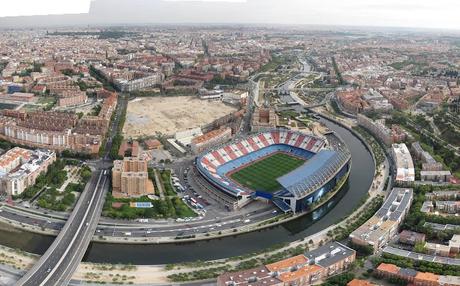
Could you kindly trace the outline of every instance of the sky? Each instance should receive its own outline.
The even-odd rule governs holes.
[[[11,16],[89,13],[87,19],[75,19],[75,23],[110,23],[118,21],[124,23],[221,23],[256,23],[289,24],[333,25],[378,26],[454,29],[460,31],[460,0],[454,0],[318,0],[147,0],[97,0],[93,3],[89,0],[12,0],[1,4],[0,17]]]

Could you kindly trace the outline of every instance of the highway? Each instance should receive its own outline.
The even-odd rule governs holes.
[[[71,277],[81,260],[90,242],[98,222],[102,208],[104,195],[108,187],[107,180],[107,171],[100,170],[92,173],[94,174],[83,192],[74,210],[61,231],[53,243],[43,256],[39,260],[17,283],[18,286],[35,285],[67,285]]]
[[[153,238],[172,237],[192,235],[229,230],[243,227],[250,223],[245,221],[250,220],[251,224],[267,220],[275,217],[279,214],[272,208],[265,208],[230,216],[216,217],[217,213],[210,214],[208,219],[196,220],[181,223],[165,221],[164,223],[157,223],[153,224],[148,222],[143,223],[126,221],[108,221],[100,220],[95,232],[93,236],[102,236],[118,238],[127,237],[126,233],[129,233],[129,237],[136,238],[142,237],[147,238]],[[65,223],[64,218],[54,218],[41,214],[28,212],[28,209],[19,210],[5,206],[0,209],[0,219],[18,224],[53,230],[58,232],[64,227]]]
[[[110,167],[112,163],[108,156],[112,145],[112,141],[117,132],[118,124],[120,120],[122,112],[127,107],[127,99],[124,97],[119,97],[119,103],[115,112],[115,118],[109,128],[109,135],[106,143],[104,160],[99,160],[94,163],[94,170],[92,176],[81,195],[72,213],[51,246],[33,267],[20,279],[16,285],[20,286],[53,285],[67,285],[83,257],[95,231],[101,214],[105,196],[109,186],[108,180],[110,172]]]

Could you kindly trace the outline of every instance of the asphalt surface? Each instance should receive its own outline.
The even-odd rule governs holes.
[[[187,188],[183,195],[187,195],[199,201],[202,205],[206,206],[207,214],[205,218],[201,220],[186,222],[180,224],[168,222],[164,222],[164,225],[156,223],[154,225],[147,223],[135,223],[105,220],[100,221],[99,225],[94,235],[100,236],[123,237],[185,237],[196,234],[240,228],[250,223],[261,222],[277,216],[278,214],[273,207],[265,207],[256,209],[249,212],[229,216],[224,214],[226,210],[218,210],[217,204],[209,206],[201,201],[208,196],[201,192],[199,185],[194,182],[193,176],[187,177],[184,172],[193,168],[193,160],[184,160],[172,166],[180,180],[181,184]],[[59,231],[64,227],[64,219],[68,218],[59,214],[53,214],[52,212],[44,213],[40,210],[3,208],[0,212],[0,217],[20,224],[24,224],[45,229],[49,229]],[[120,106],[117,110],[115,119],[110,129],[112,135],[107,141],[106,150],[110,150],[112,145],[112,139],[115,134],[121,114],[122,110],[126,108],[128,101],[125,99],[120,99]],[[250,104],[243,120],[238,134],[249,131],[252,111],[254,94],[250,93]],[[112,166],[107,154],[104,161],[94,161],[96,167],[109,169]],[[210,203],[214,200],[207,198]],[[203,199],[198,198],[202,195]]]
[[[416,261],[423,260],[427,262],[431,262],[449,265],[460,266],[460,259],[453,258],[440,256],[431,255],[418,253],[405,250],[397,248],[390,246],[388,246],[383,249],[384,254],[385,253],[392,254],[397,256],[409,258]]]
[[[166,223],[162,225],[134,222],[136,223],[113,223],[107,224],[103,223],[99,223],[96,230],[95,235],[100,235],[112,237],[176,237],[185,236],[216,231],[220,231],[242,227],[248,224],[266,220],[274,217],[279,213],[274,213],[274,208],[266,208],[252,211],[248,213],[236,215],[228,217],[214,217],[207,219],[179,223]],[[6,220],[21,224],[47,229],[51,229],[57,231],[61,231],[65,224],[64,220],[26,213],[26,209],[20,212],[17,209],[3,208],[0,213],[0,217]]]
[[[64,227],[51,246],[26,275],[21,278],[16,285],[67,285],[73,273],[80,262],[90,242],[99,218],[105,192],[108,188],[107,179],[107,172],[101,170],[93,172],[93,176],[83,192],[74,211],[67,221]]]
[[[126,109],[127,105],[127,99],[123,97],[119,97],[119,103],[115,112],[115,119],[109,127],[109,135],[106,144],[104,160],[94,161],[96,171],[94,171],[90,180],[81,195],[72,213],[51,246],[33,267],[20,279],[16,285],[22,286],[31,285],[67,285],[88,247],[97,226],[101,213],[106,192],[109,186],[108,182],[110,166],[113,164],[109,158],[109,152],[112,146],[112,141],[117,132],[118,124],[121,118],[122,111]]]

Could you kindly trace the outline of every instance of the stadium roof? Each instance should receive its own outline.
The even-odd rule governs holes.
[[[313,157],[300,167],[285,175],[277,179],[281,186],[297,197],[303,197],[316,187],[321,185],[334,174],[338,171],[338,168],[350,157],[340,152],[328,150],[323,150]]]

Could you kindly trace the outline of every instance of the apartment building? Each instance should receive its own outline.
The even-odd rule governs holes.
[[[10,110],[4,110],[0,111],[0,139],[6,140],[16,144],[39,148],[50,149],[59,152],[66,150],[70,150],[74,152],[89,154],[97,154],[107,131],[111,116],[116,107],[117,102],[115,94],[103,100],[101,111],[98,116],[85,116],[80,119],[75,113],[65,112],[25,112]]]
[[[277,125],[277,117],[274,109],[266,108],[256,108],[254,112],[251,126],[251,130],[254,132],[260,132],[269,130],[275,128]]]
[[[451,176],[450,171],[443,171],[444,167],[442,163],[436,161],[431,155],[431,154],[424,150],[421,146],[419,142],[413,142],[412,145],[412,151],[417,160],[421,160],[422,166],[421,177],[422,181],[437,181],[446,182],[450,180]]]
[[[385,122],[384,120],[380,120],[374,121],[366,116],[362,114],[358,114],[357,119],[358,124],[363,127],[369,131],[387,145],[391,145],[393,143],[392,134],[391,130],[387,127],[385,126]]]
[[[306,252],[304,255],[300,255],[282,260],[274,263],[248,270],[221,274],[218,278],[217,285],[220,286],[278,285],[282,286],[293,285],[314,285],[332,276],[347,270],[356,259],[356,252],[344,245],[338,242],[331,242],[314,250]]]
[[[67,149],[83,153],[94,154],[98,152],[102,139],[100,135],[79,134],[72,131],[77,121],[72,119],[57,113],[48,112],[44,112],[39,116],[28,114],[25,115],[25,120],[10,117],[0,116],[0,138],[17,144],[40,148],[51,149],[59,152]]]
[[[435,209],[441,212],[449,214],[459,214],[460,212],[460,201],[435,201]]]
[[[336,97],[338,102],[346,112],[350,113],[355,114],[371,111],[372,109],[368,102],[360,97],[367,91],[358,89],[358,90],[345,91],[341,91],[337,93]]]
[[[350,238],[354,244],[373,247],[374,253],[385,246],[390,239],[397,234],[399,226],[402,222],[408,213],[413,199],[413,190],[406,188],[394,188],[391,192],[382,206],[373,217],[372,217],[365,223],[351,233]]]
[[[112,195],[116,198],[132,198],[139,197],[151,194],[154,194],[154,188],[153,183],[148,179],[147,161],[139,158],[131,157],[126,157],[122,160],[114,161],[114,165],[112,171]]]
[[[236,272],[228,272],[221,275],[217,278],[217,286],[245,286],[256,285],[279,286],[284,286],[284,282],[283,282],[272,274],[265,266],[261,266],[254,268],[250,269]]]
[[[460,190],[454,190],[448,191],[442,190],[444,191],[434,191],[430,193],[426,193],[425,196],[428,200],[450,200],[455,201],[459,199],[460,199]]]
[[[156,74],[149,75],[145,77],[140,78],[131,80],[121,79],[116,79],[113,81],[115,85],[120,91],[125,92],[130,92],[143,89],[144,88],[153,87],[151,86],[160,85],[164,80],[164,75],[160,73],[154,73]]]
[[[56,155],[54,152],[47,150],[29,150],[17,147],[16,147],[3,154],[0,158],[0,193],[16,196],[21,194],[27,187],[34,185],[36,180],[39,175],[47,171],[48,167],[56,160]]]
[[[441,170],[437,171],[420,171],[420,175],[421,181],[440,182],[448,182],[451,180],[452,176],[451,172],[447,170]]]
[[[412,232],[414,231],[403,230],[399,235],[399,242],[405,244],[414,245],[418,243],[424,243],[425,241],[426,235],[422,233]]]
[[[85,92],[79,91],[75,91],[68,90],[61,92],[57,97],[57,103],[59,107],[63,107],[74,106],[83,104],[87,102],[88,98]]]
[[[385,119],[375,120],[375,121],[362,114],[357,114],[357,120],[358,124],[366,129],[376,137],[381,140],[384,144],[388,146],[394,143],[398,143],[406,140],[407,135],[398,125],[394,125],[390,128],[385,125]]]
[[[217,129],[209,132],[200,136],[193,138],[191,144],[191,149],[194,154],[198,154],[212,147],[217,145],[222,144],[228,141],[232,138],[232,130],[228,126],[224,128]]]
[[[400,144],[392,144],[392,156],[396,166],[396,182],[403,184],[409,184],[415,181],[415,170],[412,158],[410,153],[406,145],[402,143]]]
[[[375,271],[377,275],[383,278],[394,278],[403,280],[412,285],[419,286],[460,286],[460,277],[457,276],[439,275],[433,273],[425,272],[420,272],[412,269],[406,268],[401,268],[395,265],[391,264],[381,263],[376,269]]]

